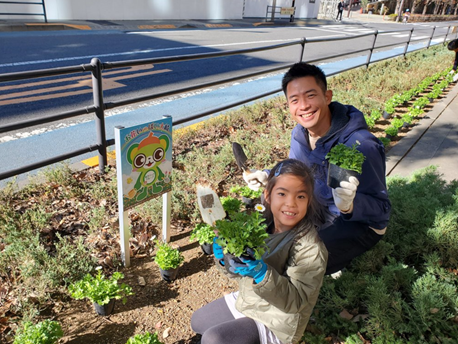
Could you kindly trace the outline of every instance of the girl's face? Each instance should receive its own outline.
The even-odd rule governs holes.
[[[278,233],[288,231],[296,226],[306,215],[309,201],[305,186],[301,179],[296,176],[287,174],[285,175],[281,175],[276,179],[276,183],[272,190],[270,195],[265,195],[267,203],[269,204],[273,215],[275,228],[275,233]]]

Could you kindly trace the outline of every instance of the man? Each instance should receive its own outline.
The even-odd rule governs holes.
[[[340,21],[342,21],[342,15],[344,8],[345,4],[344,6],[344,0],[340,1],[342,2],[339,2],[338,7],[338,11],[336,19],[336,21],[339,21],[339,15],[340,17]]]
[[[289,157],[303,161],[314,171],[315,183],[315,196],[328,210],[329,218],[319,231],[320,236],[329,252],[327,274],[332,274],[341,270],[353,259],[373,247],[384,235],[388,223],[391,206],[387,193],[385,177],[385,156],[383,144],[373,135],[368,130],[363,114],[353,106],[332,102],[332,91],[327,89],[326,77],[321,69],[315,66],[301,62],[293,65],[283,78],[282,83],[283,90],[286,96],[291,116],[298,123],[292,132]],[[361,175],[356,178],[351,176],[349,182],[341,182],[340,187],[333,189],[327,186],[328,162],[324,157],[338,142],[350,146],[358,143],[358,149],[365,157]],[[267,179],[267,173],[263,171],[254,171],[243,175],[250,189],[259,189]]]

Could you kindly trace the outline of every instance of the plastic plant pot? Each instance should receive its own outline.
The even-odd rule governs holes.
[[[340,187],[340,182],[343,181],[348,181],[351,176],[357,177],[359,174],[358,172],[344,169],[338,166],[333,164],[329,164],[328,172],[327,185],[330,187],[336,189],[334,188]]]
[[[213,254],[213,245],[210,243],[205,243],[201,245],[200,244],[201,249],[205,255],[209,255]]]
[[[160,268],[160,273],[163,280],[169,283],[173,281],[177,278],[178,272],[178,268],[164,270]]]
[[[111,299],[108,304],[102,305],[96,304],[98,303],[93,303],[95,310],[97,314],[103,316],[107,316],[111,315],[114,309],[115,302],[116,300],[115,299]]]

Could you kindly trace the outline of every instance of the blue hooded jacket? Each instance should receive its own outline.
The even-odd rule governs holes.
[[[353,106],[332,102],[329,106],[332,116],[330,129],[326,135],[317,140],[315,149],[311,150],[306,129],[298,124],[292,131],[289,157],[304,162],[312,169],[315,179],[315,195],[320,203],[326,206],[330,212],[338,216],[342,216],[344,220],[362,222],[375,229],[384,229],[388,223],[391,207],[387,191],[385,174],[386,168],[384,146],[374,135],[369,132],[363,114]],[[349,214],[341,214],[334,202],[331,188],[327,186],[328,162],[325,158],[330,149],[339,143],[343,143],[348,146],[352,146],[357,140],[359,143],[358,150],[363,153],[366,158],[362,167],[362,174],[358,176],[359,184],[353,205],[353,212]]]

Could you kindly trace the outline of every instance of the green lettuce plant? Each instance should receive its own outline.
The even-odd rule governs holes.
[[[22,328],[17,331],[13,344],[53,344],[57,343],[59,339],[63,336],[63,332],[60,324],[56,321],[52,321],[48,319],[35,325],[30,322],[25,322]]]
[[[153,334],[149,333],[150,332],[146,332],[143,334],[138,334],[128,339],[129,340],[125,343],[128,344],[164,344],[158,339],[158,335],[157,332]]]
[[[390,126],[385,129],[385,133],[390,136],[393,137],[397,136],[398,132],[398,128],[395,127],[391,125],[392,126]]]
[[[125,304],[127,300],[127,296],[133,295],[132,288],[124,283],[120,284],[117,282],[125,277],[121,272],[114,272],[111,277],[106,278],[100,268],[96,277],[88,274],[82,279],[68,286],[71,297],[77,300],[88,298],[92,302],[102,306],[109,303],[113,299],[121,299],[123,304]]]
[[[344,169],[349,170],[355,171],[362,174],[362,167],[365,157],[361,152],[357,150],[359,143],[354,143],[351,147],[346,145],[342,143],[337,144],[339,145],[334,146],[326,156],[330,163]]]
[[[258,198],[261,196],[262,192],[261,190],[257,191],[252,190],[247,186],[233,186],[235,187],[231,187],[230,192],[237,194],[244,197],[253,199]]]
[[[401,128],[403,126],[404,122],[401,118],[395,118],[391,121],[391,125],[397,129]]]
[[[216,235],[214,231],[214,227],[210,226],[209,224],[203,223],[198,223],[195,227],[191,232],[190,236],[190,240],[198,240],[199,244],[202,245],[210,243],[212,243],[214,238]]]
[[[255,259],[260,259],[267,249],[265,241],[268,237],[268,233],[266,231],[267,226],[264,218],[260,212],[265,208],[261,205],[257,205],[255,210],[250,213],[246,212],[237,213],[230,219],[217,220],[215,224],[219,236],[216,242],[223,248],[223,252],[232,254],[237,257],[241,256],[245,253],[247,248],[251,248],[254,252]]]
[[[163,242],[156,241],[158,247],[156,255],[154,260],[162,270],[166,270],[175,269],[179,267],[184,260],[184,257],[178,249],[172,248],[170,244]]]
[[[225,197],[220,198],[223,208],[228,214],[230,216],[235,213],[241,212],[240,211],[241,205],[244,203],[240,200],[229,196]]]

